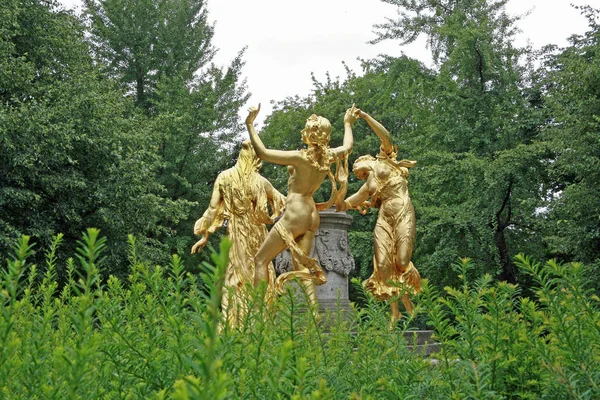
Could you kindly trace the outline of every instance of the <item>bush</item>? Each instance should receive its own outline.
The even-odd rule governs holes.
[[[600,324],[599,299],[587,289],[580,264],[538,263],[519,255],[517,265],[531,275],[538,285],[535,299],[521,296],[519,286],[494,282],[489,275],[470,280],[472,265],[467,258],[455,266],[463,285],[457,288],[446,288],[443,296],[425,282],[423,293],[416,300],[418,318],[426,318],[440,344],[440,352],[430,357],[409,349],[403,335],[415,317],[405,317],[397,327],[389,331],[387,307],[366,294],[366,306],[356,310],[355,319],[335,318],[324,326],[291,289],[270,305],[264,302],[264,288],[254,291],[247,299],[248,316],[238,330],[221,324],[220,302],[229,243],[225,239],[199,277],[186,272],[179,256],[173,256],[169,267],[149,266],[139,260],[134,237],[129,237],[130,273],[127,283],[112,277],[102,282],[103,252],[107,243],[91,228],[84,236],[74,257],[64,263],[69,277],[65,286],[59,289],[55,276],[57,266],[56,251],[63,239],[57,235],[48,250],[43,274],[26,260],[33,250],[28,238],[23,236],[1,274],[0,291],[2,297],[0,323],[0,390],[4,398],[142,398],[217,399],[232,398],[353,399],[542,398],[599,398]]]

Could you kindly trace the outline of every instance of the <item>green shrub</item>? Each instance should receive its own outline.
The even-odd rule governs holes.
[[[392,331],[388,327],[388,307],[362,292],[365,302],[350,319],[334,315],[326,324],[319,321],[296,290],[289,289],[272,304],[265,304],[263,287],[252,292],[246,300],[249,313],[238,330],[224,325],[220,304],[229,243],[223,241],[219,252],[212,255],[213,265],[205,264],[199,277],[186,272],[180,257],[174,255],[168,267],[145,265],[137,255],[135,238],[129,237],[130,273],[127,283],[113,277],[102,282],[103,252],[108,244],[91,228],[84,236],[74,257],[63,263],[55,258],[63,237],[56,236],[46,254],[44,273],[26,261],[33,250],[26,236],[21,239],[3,269],[0,284],[0,393],[3,398],[63,398],[289,399],[365,399],[564,398],[591,399],[600,397],[600,350],[599,299],[587,288],[581,265],[539,264],[519,255],[516,262],[539,286],[534,298],[523,297],[518,286],[494,282],[490,276],[469,279],[473,266],[467,258],[455,266],[461,285],[441,293],[427,282],[416,301],[416,316],[406,316]],[[427,321],[441,347],[432,357],[409,349],[403,335],[416,319]],[[56,282],[56,268],[65,268],[69,279],[61,289]]]

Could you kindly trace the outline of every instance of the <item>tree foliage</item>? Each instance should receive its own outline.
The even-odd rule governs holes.
[[[455,277],[447,267],[459,256],[470,256],[478,273],[486,272],[510,282],[529,279],[516,268],[512,257],[522,251],[540,258],[558,257],[565,261],[583,261],[593,274],[600,264],[600,162],[599,39],[598,10],[586,6],[579,9],[588,18],[589,32],[573,36],[566,48],[548,47],[538,54],[514,45],[517,18],[505,12],[506,0],[383,0],[398,7],[399,15],[377,26],[377,41],[390,39],[408,43],[425,34],[436,65],[430,68],[405,56],[384,56],[364,61],[360,73],[348,70],[345,79],[315,80],[310,96],[293,96],[277,103],[262,132],[266,145],[277,149],[301,148],[300,132],[311,113],[321,114],[333,123],[332,146],[342,143],[344,111],[354,103],[372,115],[390,131],[400,157],[418,161],[410,176],[410,193],[417,212],[417,245],[413,260],[423,275],[442,285],[455,283]],[[205,0],[86,0],[83,18],[63,10],[51,1],[6,0],[0,6],[0,252],[5,252],[8,241],[26,233],[45,246],[54,232],[63,232],[68,249],[87,226],[100,227],[111,243],[129,233],[137,234],[157,258],[159,247],[186,254],[192,239],[192,224],[206,206],[215,176],[235,162],[242,129],[237,113],[249,97],[242,76],[244,49],[225,67],[214,65],[213,26],[208,20]],[[370,273],[372,250],[369,240],[378,212],[372,209],[365,217],[356,214],[350,236],[362,278]],[[356,122],[353,162],[360,155],[378,153],[379,141],[365,123]],[[266,164],[262,172],[285,194],[288,177],[285,168]],[[108,246],[114,260],[125,258],[124,245]],[[327,184],[314,195],[318,202],[329,198]],[[356,191],[362,183],[351,174],[348,193]]]
[[[568,47],[559,50],[551,48],[544,61],[542,83],[542,99],[548,110],[549,121],[544,127],[544,135],[552,151],[553,157],[549,167],[552,178],[552,185],[544,215],[547,219],[548,238],[551,254],[565,259],[582,261],[587,263],[598,262],[600,258],[600,39],[599,10],[581,6],[580,11],[586,16],[590,28],[585,34],[572,36]]]
[[[399,6],[399,18],[380,25],[378,40],[395,39],[407,43],[422,33],[426,34],[436,62],[435,69],[429,70],[418,63],[405,57],[382,57],[364,62],[362,76],[349,71],[347,79],[316,82],[312,95],[306,98],[290,98],[277,105],[265,128],[265,141],[278,149],[293,146],[288,132],[300,131],[304,117],[315,111],[333,120],[334,132],[344,109],[353,103],[375,116],[392,134],[392,141],[399,146],[400,157],[418,160],[418,166],[411,170],[410,190],[417,214],[417,244],[414,262],[424,275],[441,284],[451,283],[449,271],[438,266],[451,264],[458,256],[471,256],[480,272],[487,272],[514,283],[520,275],[511,258],[522,250],[540,257],[549,255],[548,226],[541,210],[552,209],[547,203],[555,181],[549,168],[554,162],[556,148],[563,148],[561,143],[552,144],[544,133],[552,112],[542,98],[538,82],[540,74],[532,66],[533,55],[528,48],[516,48],[513,43],[517,18],[507,14],[504,8],[506,1],[477,1],[443,2],[415,1],[388,1]],[[355,129],[354,157],[378,151],[378,140],[367,128],[358,123]],[[372,210],[369,218],[358,216],[352,230],[356,238],[372,229],[376,215]],[[285,183],[285,170],[279,169],[276,173],[266,170],[281,188]],[[350,193],[360,185],[351,178]]]
[[[232,165],[234,144],[240,140],[237,136],[242,129],[237,112],[248,99],[245,83],[241,78],[244,50],[240,52],[225,69],[214,65],[213,60],[216,50],[212,44],[214,28],[208,21],[206,1],[202,0],[85,0],[87,25],[91,34],[91,41],[95,59],[133,95],[138,106],[148,114],[159,142],[159,152],[161,167],[157,172],[156,181],[167,189],[165,197],[173,201],[183,201],[192,207],[187,217],[178,224],[172,226],[179,234],[169,242],[171,249],[186,253],[191,241],[193,220],[201,215],[208,202],[212,183],[220,171]]]
[[[423,201],[427,210],[423,213],[421,225],[425,231],[421,242],[428,248],[429,268],[451,261],[446,257],[454,258],[461,252],[471,255],[488,271],[497,273],[501,279],[516,282],[517,272],[511,259],[539,231],[535,225],[535,212],[544,197],[544,169],[542,163],[547,158],[545,146],[538,144],[539,128],[542,121],[537,110],[524,91],[527,77],[523,57],[526,49],[514,48],[515,18],[508,15],[504,8],[506,1],[477,0],[473,1],[432,2],[424,1],[392,1],[401,10],[400,19],[380,25],[379,39],[394,38],[409,42],[421,33],[426,34],[439,70],[432,108],[433,128],[426,140],[424,159],[426,166],[421,176],[429,182]],[[527,249],[539,253],[539,249]]]
[[[138,104],[146,107],[150,106],[150,100],[155,92],[158,82],[163,77],[182,77],[186,81],[190,81],[198,70],[208,65],[216,51],[210,42],[215,31],[207,20],[207,12],[205,0],[84,0],[94,53],[99,62],[106,66],[109,73],[121,81],[125,87],[135,94]]]
[[[185,201],[191,204],[190,211],[186,218],[173,228],[179,232],[176,239],[171,242],[171,247],[181,252],[188,253],[194,220],[200,217],[207,206],[212,190],[212,185],[220,171],[231,167],[235,162],[241,141],[238,135],[241,130],[238,111],[248,99],[245,85],[240,78],[242,64],[242,51],[225,71],[213,66],[210,73],[187,86],[180,76],[164,80],[159,84],[154,105],[157,114],[152,120],[153,129],[159,138],[159,155],[163,161],[155,179],[167,189],[165,196],[174,201]]]
[[[130,100],[97,70],[90,57],[81,25],[72,14],[38,1],[30,1],[1,7],[12,23],[2,29],[3,62],[9,66],[0,77],[2,104],[0,111],[0,243],[4,252],[9,241],[26,233],[46,247],[54,233],[61,231],[70,247],[87,227],[94,226],[101,229],[112,240],[119,244],[128,233],[135,233],[154,247],[161,246],[159,239],[171,233],[164,221],[177,221],[183,216],[185,205],[162,197],[163,187],[154,179],[160,160],[157,153],[157,141],[143,115],[137,111]],[[114,261],[126,258],[126,248],[115,244],[109,252]]]

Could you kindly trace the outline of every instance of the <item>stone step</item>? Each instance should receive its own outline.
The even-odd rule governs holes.
[[[427,343],[429,344],[415,345],[408,345],[407,347],[411,350],[412,350],[416,353],[425,356],[429,356],[433,354],[438,353],[440,350],[440,344],[438,343]]]
[[[329,328],[335,324],[341,313],[342,315],[342,320],[349,322],[349,329],[354,336],[356,333],[356,313],[348,301],[320,300],[319,305],[319,313],[323,319],[321,323],[326,337],[329,335]],[[409,349],[413,350],[417,353],[426,356],[439,352],[440,348],[440,344],[435,342],[433,338],[433,331],[429,330],[406,330],[403,335]],[[299,307],[298,312],[306,312],[306,307]]]
[[[436,353],[440,351],[440,344],[434,341],[433,336],[433,331],[429,330],[408,330],[404,332],[404,338],[406,341],[409,349],[413,350],[415,353],[420,354],[424,356],[428,356],[432,354]]]
[[[404,338],[409,345],[418,345],[431,344],[435,341],[432,339],[433,331],[429,330],[408,330],[404,332]]]
[[[414,351],[414,352],[423,356],[428,356],[440,352],[440,343],[435,342],[432,337],[434,331],[424,330],[412,330],[404,332],[404,338],[407,344],[407,348]],[[327,340],[329,333],[325,329],[324,336]],[[351,335],[356,335],[356,331],[351,331]],[[390,333],[391,336],[394,333]]]

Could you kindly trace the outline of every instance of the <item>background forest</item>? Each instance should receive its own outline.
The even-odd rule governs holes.
[[[389,327],[388,307],[362,291],[359,282],[371,273],[372,233],[377,211],[355,216],[349,239],[357,264],[354,299],[361,301],[347,320],[339,314],[325,315],[326,326],[318,322],[298,293],[288,290],[267,306],[260,288],[244,297],[249,313],[237,330],[222,324],[221,302],[229,242],[221,240],[219,253],[190,256],[193,223],[205,210],[216,174],[234,164],[244,134],[239,116],[250,96],[244,80],[244,50],[226,66],[214,65],[213,29],[204,0],[85,0],[84,13],[79,16],[60,7],[54,0],[1,0],[0,5],[0,260],[0,397],[43,399],[285,399],[600,399],[600,9],[578,8],[588,21],[587,33],[572,36],[564,49],[549,45],[539,51],[515,46],[517,19],[503,10],[508,0],[385,0],[403,12],[376,27],[377,39],[408,43],[425,34],[435,63],[432,68],[408,57],[383,56],[363,61],[362,71],[347,71],[347,78],[315,81],[311,95],[286,98],[276,103],[261,132],[268,147],[290,150],[301,145],[299,133],[310,113],[321,114],[333,122],[333,145],[341,144],[343,112],[354,103],[387,126],[402,158],[418,160],[410,175],[410,191],[417,214],[416,265],[425,279],[422,292],[415,298],[416,312]],[[356,122],[353,161],[361,154],[376,154],[379,141],[362,120]],[[432,357],[408,348],[415,328],[432,329],[439,350]],[[285,194],[287,170],[265,164],[263,174]],[[362,184],[351,176],[350,193]],[[315,196],[326,198],[326,187]]]
[[[249,96],[243,79],[244,51],[227,66],[214,65],[213,29],[204,0],[87,0],[81,17],[50,1],[5,0],[0,5],[0,252],[3,259],[21,235],[30,235],[38,250],[48,249],[55,233],[65,235],[58,255],[71,254],[86,227],[98,227],[109,243],[102,273],[124,277],[128,274],[126,236],[136,235],[140,257],[152,263],[164,263],[172,253],[180,253],[191,272],[207,255],[189,256],[193,222],[204,212],[216,174],[234,163],[244,132],[239,115]],[[581,7],[590,27],[585,35],[573,36],[565,49],[550,45],[539,51],[514,46],[516,18],[503,11],[504,0],[419,1],[389,0],[405,13],[377,27],[378,39],[409,43],[425,33],[436,65],[431,69],[408,57],[383,56],[363,62],[363,71],[350,71],[345,79],[315,80],[312,95],[278,101],[262,129],[264,142],[270,147],[288,149],[300,147],[299,133],[311,112],[328,117],[334,125],[333,143],[341,143],[343,113],[353,102],[382,122],[390,132],[401,157],[419,161],[411,171],[410,190],[417,214],[416,266],[433,284],[441,287],[458,282],[449,266],[460,257],[472,257],[476,275],[487,274],[528,287],[528,278],[514,265],[514,257],[519,251],[542,260],[582,261],[594,288],[600,287],[600,33],[597,9]],[[372,237],[376,209],[364,217],[356,214],[350,237],[359,269],[354,273],[364,279],[371,273]],[[363,154],[376,154],[378,142],[365,123],[355,125],[355,146],[351,161]],[[262,172],[285,194],[287,177],[285,169],[266,164]],[[350,193],[361,185],[351,176]],[[34,260],[43,261],[42,250],[32,255]]]

